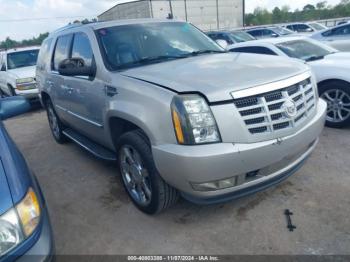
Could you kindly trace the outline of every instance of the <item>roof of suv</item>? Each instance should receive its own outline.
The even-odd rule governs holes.
[[[101,22],[97,22],[85,24],[74,24],[58,29],[50,34],[51,35],[57,34],[65,31],[68,30],[79,28],[92,28],[93,30],[97,30],[103,28],[115,26],[129,25],[138,24],[154,23],[173,22],[186,22],[181,20],[160,19],[146,18],[144,19],[133,19],[117,20]]]

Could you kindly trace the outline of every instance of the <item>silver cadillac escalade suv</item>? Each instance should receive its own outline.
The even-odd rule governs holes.
[[[301,167],[316,145],[325,121],[326,103],[318,97],[314,76],[306,64],[278,57],[237,53],[228,53],[195,27],[185,22],[165,20],[128,20],[69,26],[52,33],[42,45],[37,66],[37,78],[42,102],[47,111],[50,128],[56,141],[63,144],[68,138],[100,158],[118,161],[121,180],[133,203],[141,210],[149,214],[156,213],[176,202],[179,196],[199,204],[217,203],[244,196],[265,189],[282,181]]]

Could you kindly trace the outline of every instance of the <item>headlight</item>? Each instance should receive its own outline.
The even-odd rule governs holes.
[[[17,215],[15,209],[12,209],[6,213],[2,216],[0,218],[0,257],[15,247],[21,242],[24,240],[23,236],[20,223]]]
[[[24,78],[18,79],[16,80],[16,84],[30,83],[35,81],[36,80],[32,77],[28,77],[30,78]]]
[[[0,256],[1,256],[8,252],[22,242],[23,240],[31,235],[37,227],[40,221],[40,208],[39,203],[37,197],[31,187],[28,192],[24,198],[17,206],[6,213],[0,217]]]
[[[174,127],[176,136],[179,144],[190,145],[199,144],[220,142],[221,140],[217,125],[213,115],[210,109],[204,98],[198,95],[183,95],[179,96],[175,96],[172,102],[171,108]]]
[[[20,219],[21,221],[25,236],[28,237],[36,228],[39,223],[40,217],[40,208],[39,203],[37,197],[32,189],[29,189],[28,193],[27,194],[23,200],[18,204],[16,208]]]
[[[16,88],[19,90],[25,90],[36,89],[37,87],[37,85],[34,78],[30,77],[31,78],[27,78],[17,79],[16,82]]]

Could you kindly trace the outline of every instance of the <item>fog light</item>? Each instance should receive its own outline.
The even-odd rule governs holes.
[[[214,191],[222,189],[224,189],[236,186],[236,177],[231,178],[222,180],[197,184],[195,183],[191,183],[192,187],[195,191]]]

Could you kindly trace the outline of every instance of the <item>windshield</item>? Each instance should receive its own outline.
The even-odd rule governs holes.
[[[9,53],[7,56],[7,63],[8,69],[14,69],[23,67],[34,66],[36,65],[39,51],[40,50],[36,49],[34,50],[21,51],[19,52]]]
[[[219,53],[226,52],[213,41],[200,31],[188,23],[176,22],[163,22],[161,23],[152,23],[118,26],[100,29],[96,31],[105,60],[106,64],[112,70],[118,70],[153,63],[157,63],[175,59],[185,58],[191,56],[209,53]]]
[[[254,37],[247,33],[242,31],[235,31],[230,33],[232,37],[235,41],[241,43],[239,42],[244,42],[253,40],[257,40]]]
[[[304,40],[293,40],[295,41],[290,41],[282,43],[277,44],[276,46],[286,54],[290,57],[301,59],[306,61],[310,61],[314,60],[321,59],[327,55],[328,55],[335,52],[333,51],[313,42],[308,41]]]
[[[318,31],[320,31],[326,29],[326,27],[320,24],[316,23],[310,23],[309,25]]]
[[[293,32],[287,29],[286,29],[279,27],[272,27],[274,28],[269,28],[271,29],[277,33],[277,34],[282,35],[288,35],[293,34]]]

